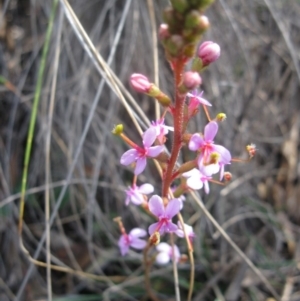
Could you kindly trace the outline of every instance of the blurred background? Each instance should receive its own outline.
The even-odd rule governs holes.
[[[142,264],[142,254],[133,250],[125,257],[121,258],[117,243],[120,235],[118,227],[112,219],[120,215],[128,231],[134,227],[147,228],[153,219],[139,207],[125,206],[125,190],[132,180],[131,170],[120,165],[120,157],[128,148],[119,138],[111,135],[114,124],[123,123],[127,135],[135,141],[140,141],[139,135],[121,101],[116,87],[99,67],[97,60],[88,53],[85,42],[78,38],[66,6],[59,4],[56,12],[43,82],[29,170],[22,240],[31,257],[46,262],[46,250],[42,239],[45,232],[45,190],[50,192],[50,211],[53,215],[53,224],[47,237],[51,239],[51,260],[53,264],[80,272],[51,271],[53,300],[60,301],[121,300],[146,300]],[[202,74],[204,97],[212,103],[211,116],[224,111],[228,119],[221,124],[216,142],[230,149],[234,157],[247,159],[245,146],[250,143],[257,144],[257,156],[249,163],[231,163],[232,182],[226,188],[211,184],[211,193],[207,195],[200,194],[207,208],[231,238],[247,255],[269,281],[283,301],[300,299],[300,184],[299,141],[300,119],[300,67],[299,63],[300,37],[300,4],[298,0],[218,0],[205,12],[212,25],[202,39],[217,42],[222,48],[221,58]],[[47,300],[46,268],[33,264],[20,247],[18,229],[20,191],[26,141],[33,100],[52,1],[2,0],[0,8],[0,257],[0,300]],[[153,7],[145,1],[133,0],[70,0],[69,3],[98,51],[124,86],[122,92],[143,130],[147,124],[126,93],[130,93],[150,121],[155,119],[154,101],[148,97],[136,94],[129,87],[128,80],[131,73],[142,73],[154,81],[154,73],[151,10],[156,16],[156,29],[162,21],[162,12],[169,1],[153,1]],[[188,195],[182,213],[186,222],[195,228],[194,252],[196,268],[194,300],[271,300],[272,295],[254,273],[228,244],[193,200]],[[151,271],[152,288],[161,300],[175,300],[172,266],[154,266]],[[160,88],[169,95],[173,96],[172,75],[160,44],[158,44]],[[183,263],[178,265],[180,289],[184,300],[189,286],[189,263]],[[157,194],[160,190],[159,174],[151,163],[144,174],[139,177],[139,183],[149,182],[155,186]],[[202,131],[207,121],[202,110],[190,125],[189,132]],[[49,119],[51,94],[55,96],[53,118]],[[185,241],[176,240],[182,253],[187,253]],[[52,82],[56,76],[58,84],[53,91]],[[47,135],[51,135],[51,145],[47,145]],[[50,157],[50,166],[45,164],[48,153]],[[100,275],[94,280],[89,274]],[[49,176],[47,189],[46,171]]]

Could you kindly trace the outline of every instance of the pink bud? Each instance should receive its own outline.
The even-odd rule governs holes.
[[[221,50],[219,45],[211,41],[204,41],[200,46],[198,50],[198,56],[202,61],[203,66],[206,66],[215,61],[219,58]]]
[[[168,25],[163,23],[164,24],[161,24],[159,28],[158,35],[160,39],[160,40],[164,40],[170,36],[169,27]]]
[[[130,78],[130,83],[134,90],[141,93],[148,93],[151,87],[151,83],[149,81],[147,77],[141,74],[133,73]]]
[[[183,76],[183,86],[188,90],[192,90],[198,87],[202,82],[202,80],[198,72],[188,71],[189,72],[185,72]]]

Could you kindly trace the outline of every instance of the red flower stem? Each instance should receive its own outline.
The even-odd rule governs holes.
[[[168,196],[168,192],[173,180],[172,176],[175,165],[177,161],[178,156],[182,146],[184,110],[185,95],[181,95],[178,90],[179,85],[181,81],[184,68],[185,64],[185,60],[181,58],[177,58],[179,59],[173,63],[175,86],[176,93],[175,96],[175,106],[173,112],[174,126],[173,143],[172,147],[171,154],[163,180],[162,194],[163,198]]]

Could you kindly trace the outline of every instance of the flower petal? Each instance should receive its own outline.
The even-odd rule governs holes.
[[[167,222],[169,223],[165,224],[165,232],[171,233],[176,231],[178,229],[177,225],[171,222]]]
[[[127,151],[121,156],[120,162],[121,164],[127,166],[134,162],[137,159],[138,153],[135,149],[131,149]]]
[[[165,216],[169,218],[170,219],[174,217],[180,210],[181,204],[179,200],[177,199],[172,199],[174,200],[170,200],[165,210]]]
[[[144,198],[142,194],[138,192],[135,192],[131,197],[131,202],[136,205],[142,205],[140,204],[144,203]]]
[[[182,229],[177,229],[175,232],[175,234],[179,237],[183,238],[184,237],[184,233]]]
[[[214,151],[218,152],[221,156],[221,162],[225,164],[230,164],[231,158],[232,158],[230,153],[229,150],[224,147],[220,145],[213,145]]]
[[[165,209],[161,197],[157,195],[154,195],[150,198],[149,203],[149,209],[155,216],[159,217],[164,215],[165,213]]]
[[[195,177],[191,177],[189,178],[188,178],[186,183],[188,187],[194,190],[198,190],[202,188],[203,187],[203,183],[200,178]]]
[[[168,253],[162,252],[158,254],[157,253],[156,259],[156,263],[160,264],[161,265],[167,264],[170,260],[170,255],[169,257]]]
[[[204,139],[199,135],[201,134],[195,133],[197,134],[193,134],[189,142],[189,145],[188,146],[191,151],[197,151],[204,143]]]
[[[126,239],[124,235],[122,235],[119,240],[118,243],[120,250],[122,256],[126,255],[129,249],[129,245],[127,243]]]
[[[211,141],[213,141],[218,131],[218,124],[214,121],[210,121],[205,127],[204,134],[204,138],[206,142]]]
[[[160,243],[156,246],[156,250],[159,252],[162,252],[169,253],[170,249],[171,251],[171,246],[168,244],[164,242],[161,243]]]
[[[143,134],[143,143],[144,147],[150,147],[154,142],[156,138],[156,129],[152,127],[150,127],[150,128],[146,130]]]
[[[136,166],[134,172],[135,175],[138,175],[142,173],[143,172],[145,168],[147,163],[147,159],[145,157],[141,157],[137,159]]]
[[[149,226],[148,231],[151,236],[154,232],[156,232],[159,225],[159,222],[155,223]]]
[[[154,189],[153,185],[146,183],[142,185],[138,188],[138,189],[140,193],[145,194],[149,194],[153,192],[154,190]]]
[[[162,145],[158,145],[160,146],[156,146],[150,147],[147,151],[147,155],[148,157],[152,157],[152,158],[156,157],[164,150],[164,146]]]
[[[129,234],[133,237],[143,237],[147,235],[147,232],[143,229],[139,228],[135,228],[131,230]]]
[[[209,194],[210,190],[208,181],[205,181],[204,184],[204,189],[206,194]]]
[[[132,247],[136,249],[144,249],[147,243],[145,243],[147,242],[138,238],[136,238],[132,241],[131,246]]]

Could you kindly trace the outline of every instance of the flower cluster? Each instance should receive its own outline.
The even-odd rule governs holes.
[[[222,49],[216,42],[206,41],[197,46],[198,42],[209,25],[208,18],[202,14],[208,2],[195,0],[177,1],[172,1],[172,7],[164,12],[164,22],[159,29],[159,37],[164,47],[166,55],[174,74],[175,96],[173,100],[153,83],[144,75],[136,73],[131,75],[130,82],[131,86],[136,92],[146,94],[154,99],[165,108],[159,119],[152,122],[142,135],[142,143],[134,142],[123,133],[123,126],[119,125],[112,132],[120,137],[131,147],[121,156],[120,163],[133,169],[133,178],[132,183],[126,191],[125,204],[130,205],[140,206],[155,220],[148,228],[149,241],[142,239],[148,235],[145,229],[135,228],[127,233],[122,223],[118,218],[121,234],[119,245],[122,256],[127,254],[130,247],[139,250],[144,249],[146,253],[156,245],[156,263],[161,264],[167,264],[171,259],[179,262],[181,257],[179,249],[176,245],[172,246],[165,242],[159,242],[170,233],[174,233],[177,237],[186,239],[191,250],[195,234],[192,226],[183,223],[180,213],[184,208],[184,194],[190,191],[203,189],[207,195],[210,191],[209,182],[224,184],[231,179],[231,174],[225,170],[232,162],[240,160],[232,158],[230,151],[225,147],[214,142],[219,129],[220,124],[227,116],[223,113],[219,113],[215,118],[211,118],[208,108],[212,106],[211,102],[202,97],[204,93],[200,87],[203,81],[200,73],[219,58]],[[146,169],[147,162],[154,160],[160,165],[162,171],[161,178],[162,193],[151,194],[155,192],[154,185],[147,183],[137,185],[138,177]],[[208,121],[203,130],[195,133],[188,133],[190,120],[203,109]],[[193,159],[180,165],[177,160],[183,147],[187,147],[193,155]],[[249,144],[247,148],[250,159],[255,155],[256,149],[254,144]],[[166,152],[167,135],[172,133],[172,149]],[[173,125],[166,125],[164,120],[172,119]],[[190,70],[186,70],[188,66],[192,66]]]

